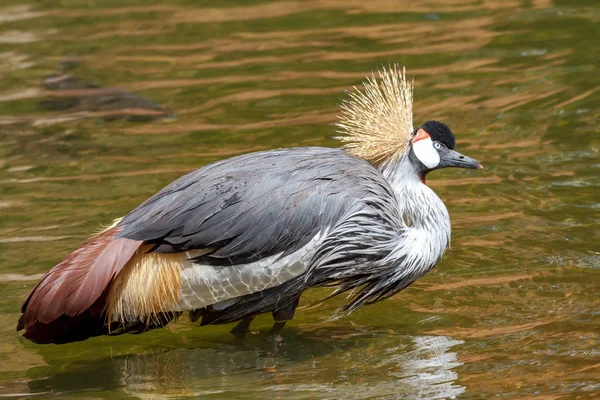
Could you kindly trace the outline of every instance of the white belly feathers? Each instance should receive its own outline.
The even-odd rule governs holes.
[[[280,253],[251,263],[228,266],[214,266],[194,263],[191,259],[207,252],[198,251],[170,254],[146,253],[147,248],[143,248],[132,258],[115,279],[108,296],[108,320],[125,322],[138,320],[147,321],[157,318],[160,313],[185,311],[199,309],[211,305],[217,309],[222,309],[235,303],[237,298],[277,286],[302,274],[306,271],[316,249],[326,235],[319,232],[305,246],[294,252],[284,256]]]
[[[216,303],[260,291],[277,286],[304,273],[307,269],[317,244],[321,241],[323,235],[317,234],[307,245],[293,253],[283,257],[279,254],[251,263],[232,266],[215,266],[196,264],[187,261],[181,272],[179,299],[173,311],[181,311],[197,309],[214,304],[217,309],[225,307],[235,302],[226,302],[219,307]]]

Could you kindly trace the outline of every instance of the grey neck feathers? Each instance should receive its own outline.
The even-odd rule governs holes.
[[[332,295],[350,291],[349,301],[335,314],[334,318],[351,312],[360,306],[374,303],[390,296],[405,288],[435,266],[440,260],[450,241],[450,223],[448,213],[444,204],[432,190],[420,181],[417,171],[410,162],[408,154],[383,164],[379,169],[395,194],[396,204],[390,204],[387,216],[397,222],[399,230],[391,229],[389,224],[384,227],[388,229],[375,229],[372,221],[368,221],[366,233],[362,230],[364,226],[356,222],[363,221],[361,214],[349,220],[350,224],[339,227],[341,235],[332,235],[333,240],[325,245],[315,258],[315,270],[311,272],[312,284],[328,286],[335,284],[337,288]],[[351,234],[357,228],[361,230],[360,235],[370,235],[372,241],[381,243],[371,249],[383,257],[365,263],[365,249],[360,246],[356,248],[355,236]],[[355,251],[356,259],[350,262],[341,255]]]
[[[400,227],[398,235],[392,234],[389,241],[383,247],[386,255],[372,265],[361,263],[359,268],[348,268],[346,264],[335,263],[336,267],[334,277],[338,287],[333,295],[351,290],[349,302],[336,313],[335,317],[349,313],[361,306],[374,303],[390,296],[404,289],[435,266],[440,260],[449,244],[450,238],[450,223],[448,213],[444,204],[432,190],[420,181],[417,171],[410,162],[407,154],[398,159],[382,164],[379,169],[394,191],[397,202],[395,210],[391,210],[391,217],[397,220]],[[336,243],[336,247],[329,249],[327,255],[338,254],[342,244]],[[327,259],[318,269],[333,271]],[[323,282],[332,284],[331,274],[327,274],[327,278]]]
[[[444,253],[450,242],[451,227],[448,212],[444,204],[434,191],[421,181],[415,167],[411,162],[407,152],[398,159],[390,161],[381,165],[380,170],[395,192],[398,203],[398,208],[406,226],[406,231],[394,252],[394,256],[404,255],[405,261],[413,267],[413,272],[420,276],[437,264]]]

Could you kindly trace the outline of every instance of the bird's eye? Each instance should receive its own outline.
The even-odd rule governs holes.
[[[441,144],[438,142],[436,142],[433,144],[434,148],[439,150],[441,148]]]

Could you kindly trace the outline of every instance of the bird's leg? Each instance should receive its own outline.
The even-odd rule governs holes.
[[[248,317],[241,320],[230,332],[235,337],[237,341],[239,341],[243,342],[247,333],[249,333],[249,329],[250,325],[254,318],[253,315],[252,317]]]
[[[269,332],[267,336],[268,340],[277,343],[283,340],[282,336],[280,335],[281,331],[284,327],[287,321],[288,320],[283,320],[285,321],[275,321],[275,322],[273,326]]]
[[[275,310],[272,314],[274,320],[274,324],[272,328],[268,334],[268,339],[276,343],[280,342],[282,339],[281,334],[280,334],[286,323],[288,321],[292,319],[299,301],[299,297],[292,301],[287,305],[279,309]]]

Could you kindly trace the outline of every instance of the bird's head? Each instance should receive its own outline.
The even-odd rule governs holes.
[[[385,167],[393,164],[407,156],[424,183],[427,174],[433,170],[449,167],[470,168],[482,168],[477,161],[454,151],[455,141],[454,135],[448,126],[438,121],[428,121],[413,130],[412,102],[413,86],[412,80],[407,79],[404,69],[396,64],[378,71],[378,78],[374,74],[363,83],[364,90],[355,89],[342,103],[340,119],[337,125],[338,139],[345,143],[343,147],[347,151],[376,165]]]
[[[426,122],[413,131],[408,150],[408,155],[411,162],[415,167],[422,181],[425,182],[426,174],[434,170],[451,167],[477,169],[483,168],[479,162],[456,151],[454,149],[456,143],[454,134],[447,125],[434,120]]]

